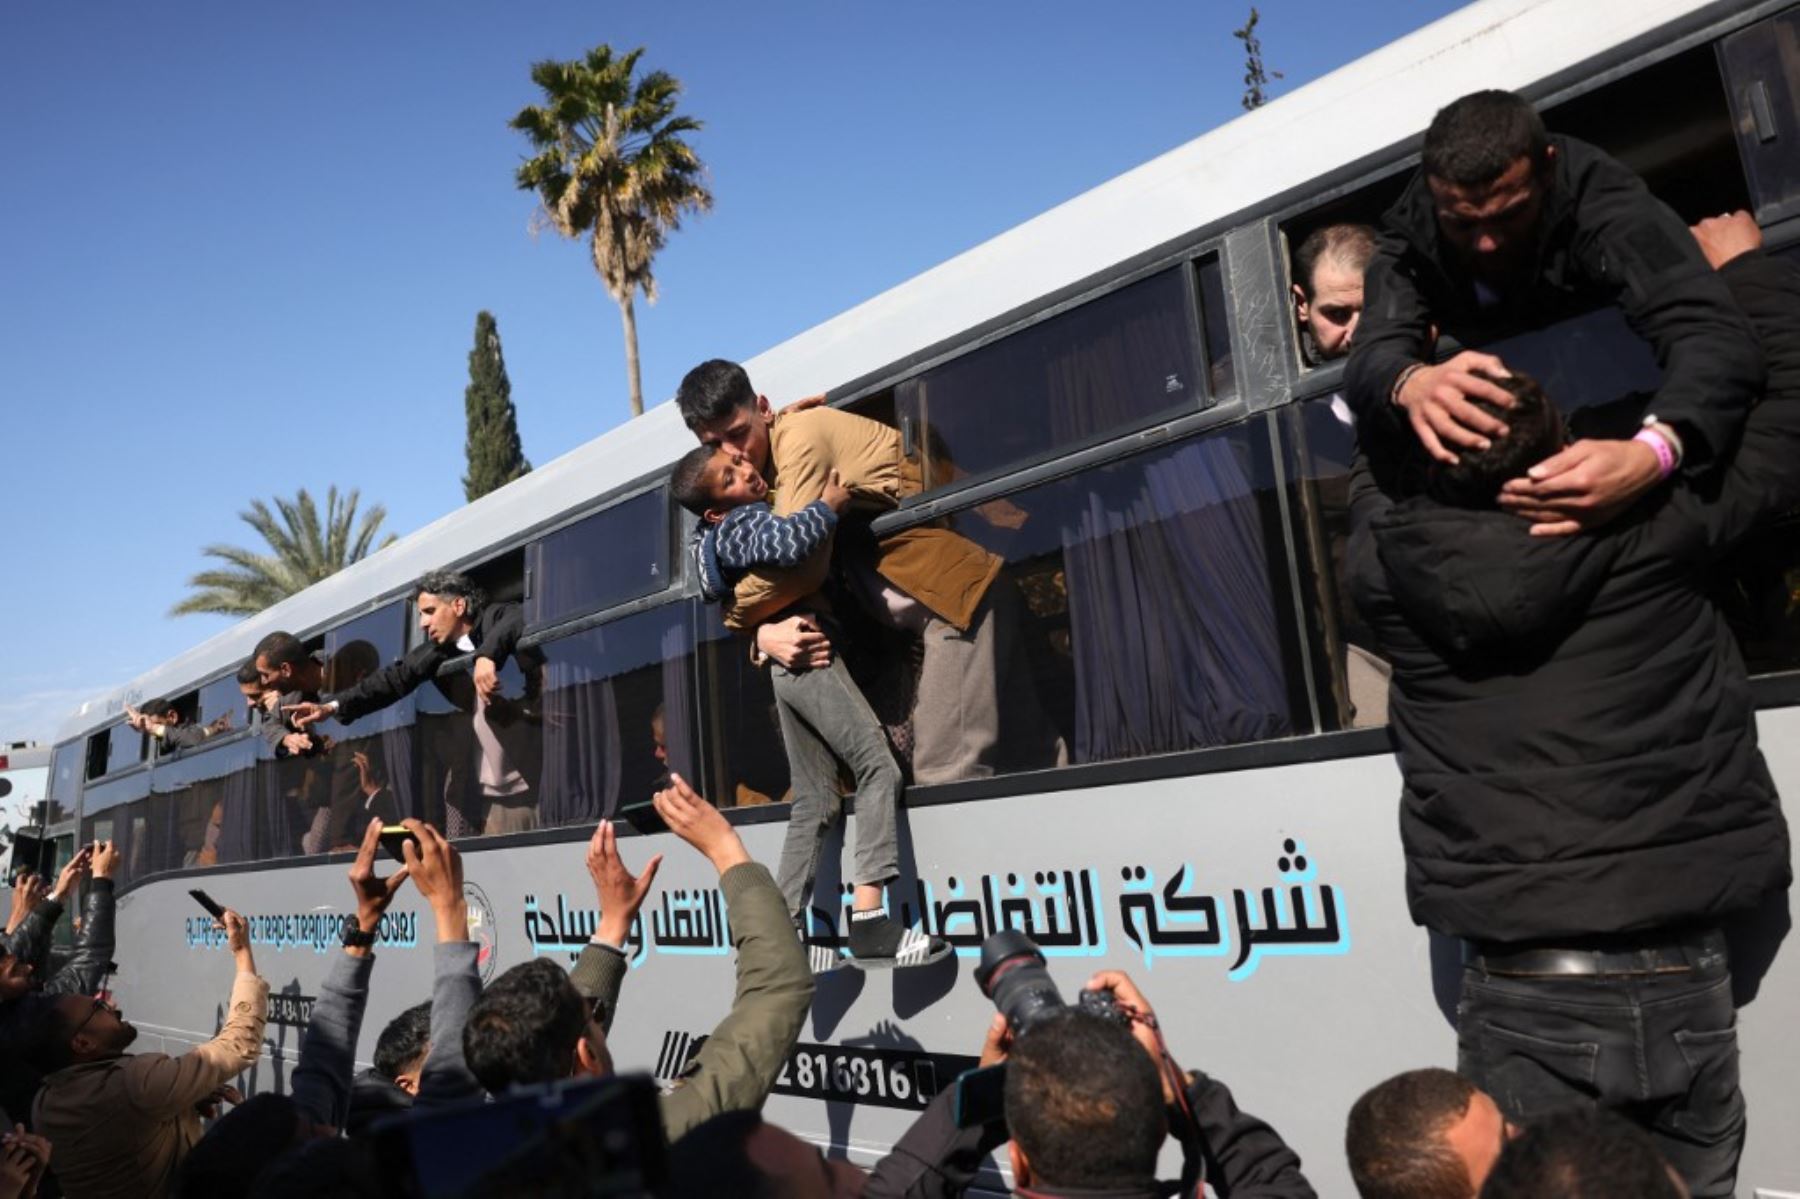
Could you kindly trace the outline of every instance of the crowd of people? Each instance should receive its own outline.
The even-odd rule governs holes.
[[[1634,175],[1593,147],[1548,132],[1532,106],[1507,92],[1477,92],[1439,111],[1426,135],[1420,169],[1378,228],[1338,224],[1315,229],[1295,250],[1293,302],[1309,360],[1347,359],[1343,398],[1359,435],[1346,566],[1382,679],[1403,783],[1400,823],[1413,918],[1465,946],[1456,1069],[1409,1069],[1368,1089],[1346,1116],[1348,1171],[1364,1199],[1732,1195],[1747,1120],[1738,1078],[1728,922],[1789,888],[1792,847],[1755,729],[1745,666],[1709,592],[1716,563],[1764,521],[1800,502],[1800,269],[1763,252],[1756,222],[1739,212],[1685,227]],[[677,465],[672,491],[699,519],[692,550],[705,593],[768,662],[794,793],[779,869],[753,861],[731,823],[675,774],[653,799],[660,818],[719,873],[738,979],[728,1012],[634,1133],[540,1155],[539,1192],[687,1196],[958,1196],[980,1179],[1003,1144],[1018,1196],[1312,1196],[1299,1159],[1270,1123],[1239,1110],[1225,1082],[1176,1064],[1151,1001],[1127,975],[1104,970],[1087,982],[1101,1003],[1049,1004],[1026,1024],[1002,1007],[981,1038],[981,1069],[1004,1065],[1001,1102],[988,1112],[946,1086],[887,1156],[865,1171],[762,1119],[760,1111],[800,1033],[822,970],[925,966],[950,948],[887,914],[902,783],[880,722],[848,671],[835,606],[853,603],[923,639],[912,775],[964,778],[993,767],[1000,721],[1032,700],[1015,686],[1009,596],[993,554],[930,523],[878,541],[851,533],[851,517],[889,510],[922,486],[891,427],[814,403],[774,411],[740,366],[715,359],[684,378],[677,404],[701,445]],[[365,786],[360,806],[320,805],[312,842],[357,841],[343,942],[311,1015],[288,1093],[241,1098],[230,1084],[259,1055],[267,998],[241,917],[227,910],[218,929],[237,967],[217,1037],[181,1056],[128,1052],[137,1032],[101,992],[112,951],[111,844],[86,848],[55,882],[21,882],[0,955],[0,1196],[408,1194],[384,1129],[619,1074],[607,1038],[623,999],[628,933],[661,862],[628,868],[605,821],[585,850],[601,919],[572,970],[538,958],[480,985],[453,830],[409,818],[402,866],[382,877],[375,851],[392,812]],[[462,576],[434,573],[416,589],[424,643],[401,659],[338,678],[292,634],[267,636],[238,679],[276,755],[306,757],[325,749],[320,721],[351,722],[413,692],[456,655],[475,654],[467,708],[478,725],[509,657],[531,673],[517,604],[488,604]],[[1582,410],[1480,349],[1437,359],[1439,337],[1475,346],[1598,304],[1616,304],[1656,350],[1664,375],[1657,392]],[[409,883],[433,915],[433,992],[381,1031],[371,1069],[354,1070],[382,914]],[[857,801],[848,953],[809,947],[805,919],[821,848],[848,791]],[[474,738],[487,832],[532,828],[503,728],[483,725]],[[81,876],[92,875],[74,957],[46,978],[49,933]],[[207,738],[166,705],[149,705],[133,722],[174,746]],[[1180,1181],[1158,1181],[1171,1137],[1184,1162]],[[503,1177],[464,1180],[511,1194]]]

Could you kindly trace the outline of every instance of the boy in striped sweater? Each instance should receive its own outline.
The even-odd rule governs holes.
[[[902,777],[875,717],[846,671],[838,670],[831,678],[844,691],[830,718],[807,723],[806,729],[784,727],[784,743],[796,788],[809,781],[814,792],[829,792],[831,812],[793,813],[783,856],[780,885],[805,940],[806,900],[824,833],[842,809],[835,802],[840,762],[856,781],[856,861],[851,875],[858,895],[848,935],[848,959],[837,949],[809,942],[809,961],[816,974],[850,962],[865,970],[927,965],[951,953],[948,942],[892,920],[880,900],[886,885],[898,874],[897,808]],[[714,602],[730,598],[735,586],[757,567],[795,568],[828,542],[852,497],[836,468],[830,471],[819,498],[787,517],[777,516],[767,499],[768,486],[761,472],[733,448],[700,446],[677,462],[670,485],[674,498],[701,520],[692,546],[705,599]]]

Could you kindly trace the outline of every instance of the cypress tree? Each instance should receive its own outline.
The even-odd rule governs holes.
[[[482,310],[477,317],[473,347],[468,357],[470,381],[465,391],[467,430],[465,446],[468,470],[463,480],[466,499],[472,501],[530,471],[531,466],[523,454],[497,327],[493,314]]]

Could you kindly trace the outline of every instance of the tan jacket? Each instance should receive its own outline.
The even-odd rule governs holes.
[[[55,1173],[69,1199],[155,1197],[170,1194],[179,1165],[203,1133],[194,1106],[255,1061],[260,1051],[267,1010],[268,983],[256,974],[238,973],[232,987],[229,1016],[217,1037],[176,1059],[160,1053],[129,1055],[71,1066],[48,1076],[34,1104],[34,1129],[52,1142]]]
[[[837,469],[857,508],[882,512],[897,507],[901,499],[922,490],[917,466],[902,456],[898,430],[842,410],[823,407],[777,415],[770,427],[770,502],[777,516],[788,516],[821,497],[831,469]],[[928,526],[909,529],[881,540],[875,568],[880,575],[959,630],[966,630],[1001,565],[1001,559],[947,528]],[[723,613],[727,627],[750,630],[818,591],[828,572],[831,547],[828,541],[798,568],[757,567],[738,581]]]

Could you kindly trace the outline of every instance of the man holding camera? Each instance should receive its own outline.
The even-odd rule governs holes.
[[[1169,1192],[1155,1176],[1162,1143],[1172,1131],[1184,1148],[1182,1195],[1200,1196],[1205,1185],[1223,1199],[1312,1199],[1316,1194],[1301,1172],[1299,1158],[1267,1123],[1239,1110],[1225,1085],[1199,1071],[1183,1072],[1169,1053],[1153,1008],[1125,973],[1104,970],[1091,978],[1075,1007],[1064,1006],[1035,946],[1019,932],[1003,932],[985,943],[977,979],[1000,1009],[989,1028],[979,1063],[982,1070],[1005,1064],[1003,1114],[970,1111],[971,1073],[941,1093],[872,1174],[862,1199],[937,1199],[960,1195],[974,1180],[988,1154],[1007,1140],[1016,1196],[1149,1199]]]

